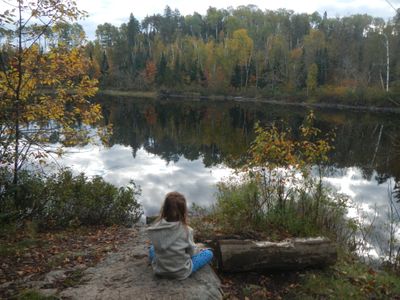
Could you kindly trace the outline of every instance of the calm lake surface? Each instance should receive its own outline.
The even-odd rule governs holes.
[[[301,124],[308,111],[308,108],[281,106],[255,102],[168,100],[143,100],[126,97],[111,97],[105,96],[99,101],[103,106],[104,122],[113,124],[112,144],[110,148],[93,145],[73,149],[63,159],[62,163],[78,171],[83,171],[90,175],[101,175],[106,180],[117,185],[127,185],[131,179],[142,188],[141,200],[147,216],[158,212],[164,196],[169,191],[176,190],[186,194],[189,204],[210,205],[215,201],[216,183],[231,173],[230,165],[241,158],[254,137],[253,128],[256,121],[265,125],[282,120],[295,131]],[[386,220],[389,204],[388,189],[400,181],[400,120],[398,115],[391,114],[324,110],[315,110],[317,125],[323,132],[336,131],[335,149],[331,154],[331,166],[325,180],[341,192],[349,195],[368,218]],[[382,221],[380,230],[383,235],[386,229]],[[354,208],[350,211],[353,215],[361,212]]]

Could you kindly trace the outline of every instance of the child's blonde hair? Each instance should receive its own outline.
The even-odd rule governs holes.
[[[180,221],[186,226],[188,222],[188,214],[186,201],[185,197],[181,193],[175,192],[171,192],[166,194],[163,206],[162,206],[159,219],[165,218],[164,219],[169,222],[173,222]]]

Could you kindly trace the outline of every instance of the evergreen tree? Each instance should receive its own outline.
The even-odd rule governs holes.
[[[158,85],[162,85],[166,83],[166,81],[168,74],[168,62],[163,52],[162,54],[159,63],[158,62],[157,68],[156,81]]]

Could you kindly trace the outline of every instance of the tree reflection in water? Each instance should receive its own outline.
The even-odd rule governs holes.
[[[131,147],[134,155],[141,148],[162,158],[167,162],[176,162],[181,157],[191,160],[201,158],[206,167],[223,163],[229,166],[236,164],[246,155],[247,147],[254,137],[253,128],[256,120],[265,125],[283,119],[294,131],[298,128],[307,112],[305,108],[274,105],[252,102],[225,102],[170,100],[158,101],[123,98],[102,98],[104,119],[114,124],[114,133],[111,140],[112,144],[120,144]],[[362,170],[364,179],[372,180],[376,170],[380,185],[393,176],[398,183],[400,176],[400,144],[396,138],[400,129],[400,123],[396,115],[321,110],[316,112],[317,126],[325,132],[332,130],[336,131],[335,149],[331,154],[331,167],[338,168],[358,167]]]

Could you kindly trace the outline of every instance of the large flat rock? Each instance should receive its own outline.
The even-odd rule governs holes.
[[[138,237],[134,242],[124,245],[120,251],[111,254],[102,262],[96,266],[88,269],[84,271],[84,276],[81,285],[61,291],[60,296],[65,299],[148,299],[222,299],[222,293],[220,287],[220,280],[209,265],[182,281],[166,279],[160,279],[153,275],[152,269],[148,262],[148,246],[146,243],[147,237],[145,227],[140,227]]]

